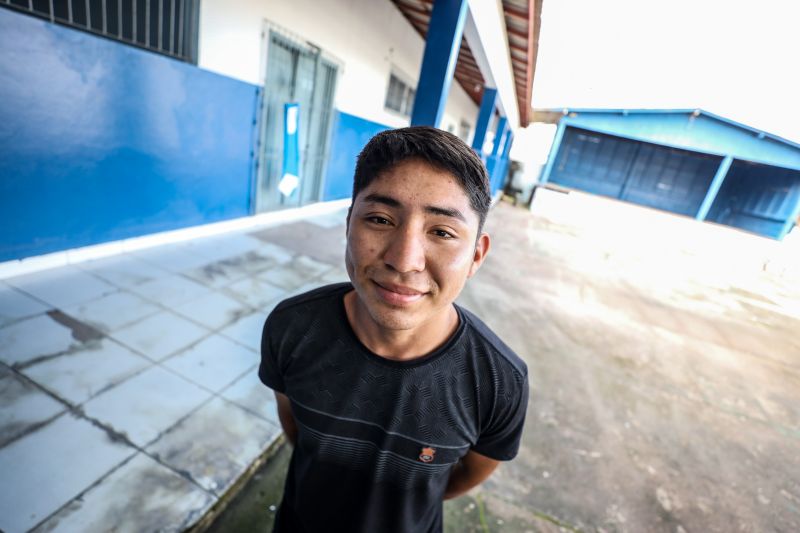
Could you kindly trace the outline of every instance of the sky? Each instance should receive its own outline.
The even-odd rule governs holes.
[[[800,0],[544,0],[541,31],[532,100],[533,108],[595,107],[606,108],[700,108],[800,143]]]

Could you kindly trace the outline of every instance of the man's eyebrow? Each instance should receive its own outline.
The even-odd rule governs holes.
[[[455,218],[464,222],[467,222],[466,218],[462,212],[457,209],[438,206],[428,205],[423,208],[426,212],[437,215]],[[379,194],[371,193],[364,197],[365,202],[382,204],[396,208],[402,207],[401,202],[393,197]]]
[[[466,218],[460,210],[453,208],[448,208],[436,206],[425,206],[425,211],[433,214],[445,216],[455,218],[460,220],[464,222],[467,222]]]
[[[365,196],[364,200],[365,202],[385,204],[391,207],[401,207],[401,203],[396,199],[389,196],[381,195],[373,193]]]

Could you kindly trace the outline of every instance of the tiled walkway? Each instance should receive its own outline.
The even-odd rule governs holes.
[[[287,226],[197,239],[7,279],[0,281],[0,470],[4,482],[0,499],[0,530],[9,533],[28,531],[179,531],[197,521],[222,496],[253,461],[263,454],[280,434],[272,395],[256,378],[261,328],[270,309],[284,297],[319,284],[347,279],[341,267],[343,212]],[[298,253],[297,243],[306,245],[320,239],[316,258]]]

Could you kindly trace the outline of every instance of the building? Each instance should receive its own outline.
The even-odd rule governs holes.
[[[793,228],[800,213],[800,145],[762,131],[701,110],[632,110],[567,109],[537,112],[537,120],[559,123],[554,141],[540,181],[581,190],[738,228],[780,240]]]
[[[528,123],[541,3],[530,0],[487,1],[483,0],[149,0],[38,2],[0,0],[0,211],[0,263],[293,207],[350,197],[355,156],[366,140],[381,130],[413,124],[432,124],[455,133],[483,153],[496,191],[505,172],[515,131]]]

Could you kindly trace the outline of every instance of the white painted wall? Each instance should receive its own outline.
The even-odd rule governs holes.
[[[425,43],[390,0],[205,0],[201,3],[198,65],[202,68],[254,84],[262,85],[265,72],[265,57],[262,33],[265,21],[278,25],[297,40],[313,43],[340,66],[334,107],[338,110],[393,127],[408,126],[409,118],[383,108],[391,71],[396,70],[415,85],[418,79]],[[470,123],[474,132],[478,109],[458,83],[453,82],[441,128],[454,123],[456,128],[462,119]]]

